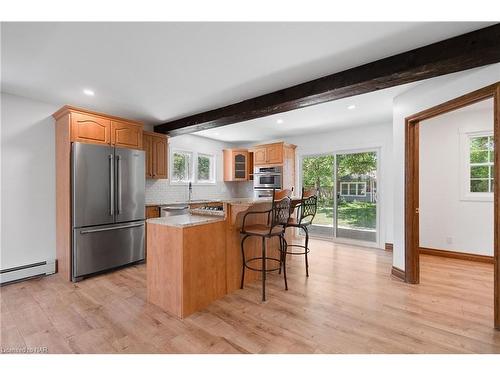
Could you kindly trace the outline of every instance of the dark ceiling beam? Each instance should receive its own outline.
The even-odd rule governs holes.
[[[317,79],[219,108],[164,123],[153,127],[156,132],[166,133],[172,136],[190,133],[267,116],[326,102],[362,94],[395,86],[500,62],[500,23],[491,26],[369,63]]]

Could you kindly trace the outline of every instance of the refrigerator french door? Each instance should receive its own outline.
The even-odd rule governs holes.
[[[145,158],[144,151],[81,143],[72,143],[72,150],[72,277],[75,282],[88,275],[145,259],[144,258],[145,224]]]

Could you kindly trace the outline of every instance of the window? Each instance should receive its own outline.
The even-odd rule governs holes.
[[[216,180],[215,175],[215,156],[213,155],[187,151],[176,150],[172,150],[171,159],[171,164],[170,168],[171,174],[170,178],[172,184],[184,184],[190,182],[202,184],[215,184]]]
[[[190,152],[178,151],[173,151],[172,171],[171,178],[172,182],[189,182],[192,178],[191,174],[192,168],[192,155]]]
[[[494,173],[494,156],[493,135],[476,135],[469,137],[469,193],[493,193]]]
[[[341,182],[341,189],[340,187],[341,192],[341,196],[366,196],[366,182]]]
[[[202,183],[215,183],[214,162],[214,158],[212,155],[202,154],[198,154],[197,161],[197,182]]]

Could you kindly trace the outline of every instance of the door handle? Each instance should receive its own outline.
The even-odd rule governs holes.
[[[109,164],[109,169],[110,189],[110,216],[113,216],[114,214],[114,171],[113,156],[111,153],[109,156],[108,154]]]
[[[122,209],[122,194],[121,173],[121,157],[122,156],[118,155],[116,156],[117,162],[117,214],[121,214],[120,213]]]
[[[82,230],[81,229],[80,234],[87,234],[99,232],[109,231],[114,230],[131,228],[144,226],[144,223],[137,223],[139,224],[134,224],[122,226],[114,227],[102,228],[86,230]]]

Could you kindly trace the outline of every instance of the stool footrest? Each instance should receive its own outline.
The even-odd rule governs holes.
[[[261,261],[264,259],[261,257],[254,257],[244,261],[244,263],[245,267],[251,270],[261,272],[264,270],[261,268],[257,268],[249,266],[248,263],[252,262],[253,261]],[[279,258],[268,257],[263,258],[267,261],[268,260],[278,262],[280,265],[281,261]],[[277,267],[279,268],[266,269],[266,273],[267,272],[277,271],[281,268]]]
[[[302,252],[286,251],[285,252],[286,254],[293,255],[304,255],[310,252],[310,249],[305,247],[305,245],[291,244],[293,245],[288,244],[287,243],[286,248],[291,247],[297,247],[305,249],[306,250]]]

